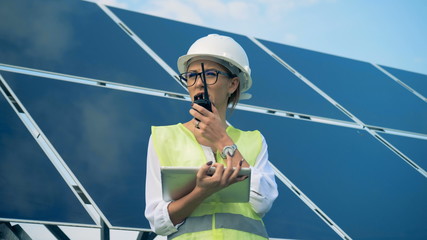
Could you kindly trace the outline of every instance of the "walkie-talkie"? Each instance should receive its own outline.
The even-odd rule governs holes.
[[[212,109],[211,102],[209,99],[209,97],[207,85],[205,72],[204,67],[204,63],[201,63],[202,72],[201,76],[204,86],[204,93],[202,96],[201,94],[194,96],[194,103],[199,105],[212,112]]]

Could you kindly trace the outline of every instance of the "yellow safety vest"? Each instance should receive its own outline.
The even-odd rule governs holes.
[[[222,239],[246,239],[250,240],[269,239],[261,218],[255,213],[249,203],[204,202],[198,206],[179,228],[178,231],[168,236],[168,239],[198,239],[207,240],[211,239],[215,240]],[[152,127],[152,139],[154,144],[154,148],[159,159],[161,166],[200,166],[207,162],[202,148],[193,135],[186,127],[181,124],[166,126]],[[262,138],[259,131],[242,131],[229,126],[226,131],[238,148],[240,152],[247,162],[252,166],[254,165],[262,146]],[[225,163],[218,152],[216,155],[216,161],[220,163]]]

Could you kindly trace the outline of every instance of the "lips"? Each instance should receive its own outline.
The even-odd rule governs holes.
[[[203,92],[196,94],[194,97],[194,101],[201,99],[204,99],[204,93]]]

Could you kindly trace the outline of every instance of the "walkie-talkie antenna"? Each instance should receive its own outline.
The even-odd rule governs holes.
[[[207,85],[205,72],[204,67],[204,63],[201,63],[202,72],[202,76],[204,77],[202,77],[204,88],[204,100],[205,98],[208,102],[209,100],[209,98]]]
[[[206,74],[204,69],[204,65],[205,64],[201,63],[202,72],[201,76],[200,76],[204,86],[204,92],[203,94],[199,94],[195,96],[194,97],[194,103],[199,105],[212,112],[212,104],[209,99],[209,97],[206,79]]]

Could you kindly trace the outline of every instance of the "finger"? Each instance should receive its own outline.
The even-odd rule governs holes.
[[[194,110],[195,110],[201,114],[205,116],[207,116],[210,112],[211,114],[211,112],[200,105],[196,104],[192,104],[194,105],[192,106]]]
[[[212,165],[212,161],[211,161],[207,162],[208,163],[202,165],[198,171],[197,173],[197,177],[200,178],[201,178],[207,175],[207,172]]]
[[[192,115],[195,119],[199,119],[201,121],[206,121],[207,118],[202,114],[200,112],[193,108],[192,107],[189,111],[190,115]]]
[[[239,173],[242,167],[243,159],[242,159],[236,167],[235,171],[233,173],[230,177],[230,179],[239,179]]]
[[[227,168],[225,169],[223,178],[224,178],[228,179],[233,173],[233,168],[232,164],[231,155],[230,157],[227,153]]]
[[[197,104],[195,104],[193,105],[194,109],[207,118],[213,118],[214,115],[215,117],[214,113],[201,106]],[[219,115],[218,113],[217,115]]]
[[[242,176],[240,176],[236,178],[236,182],[244,181],[244,180],[248,179],[248,176],[244,175]]]
[[[216,168],[215,172],[212,177],[217,179],[221,179],[224,171],[224,165],[219,163],[215,163],[213,166]]]

